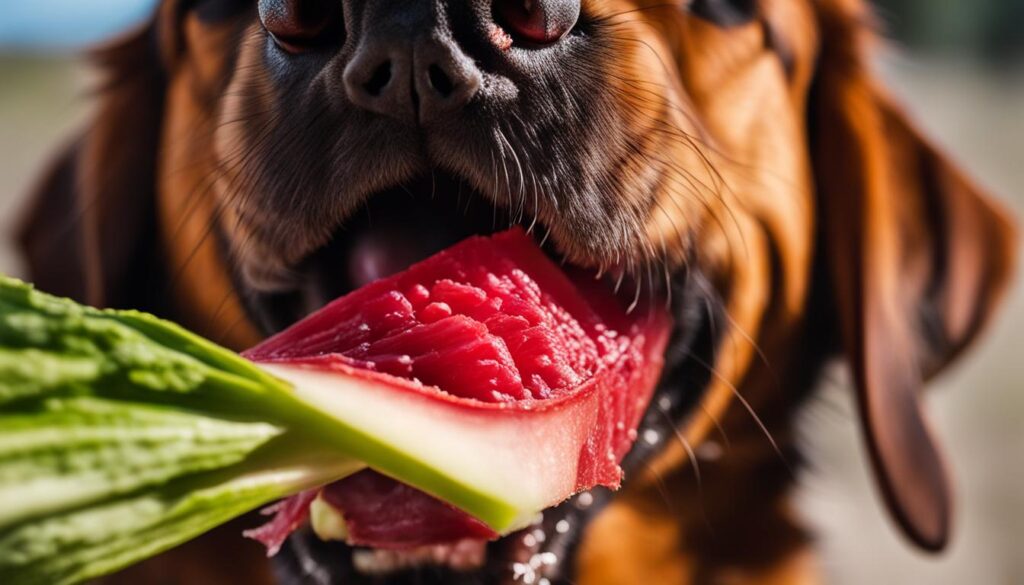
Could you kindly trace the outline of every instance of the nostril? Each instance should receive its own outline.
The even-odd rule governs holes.
[[[348,98],[353,106],[411,124],[426,124],[442,114],[452,114],[470,102],[482,84],[482,73],[451,39],[439,39],[434,35],[417,35],[408,40],[384,34],[377,37],[362,40],[344,69],[342,82]]]
[[[443,98],[448,98],[453,92],[455,88],[455,84],[449,75],[438,65],[433,64],[428,67],[428,79],[433,89]]]
[[[373,72],[369,80],[363,84],[364,90],[370,95],[374,97],[379,96],[390,81],[392,76],[392,65],[391,61],[385,61],[378,66]]]

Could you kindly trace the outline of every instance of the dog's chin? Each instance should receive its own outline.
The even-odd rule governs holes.
[[[556,261],[566,264],[545,238],[546,228],[524,213],[512,214],[489,203],[487,199],[461,181],[446,174],[436,173],[376,194],[340,228],[327,244],[309,255],[297,268],[298,284],[286,292],[265,293],[242,286],[248,312],[267,334],[283,329],[328,302],[377,279],[393,274],[471,235],[487,235],[517,224],[525,227]],[[575,548],[589,519],[613,496],[609,491],[598,487],[542,512],[530,527],[488,543],[470,541],[398,551],[353,547],[337,541],[323,541],[307,527],[293,534],[275,558],[275,571],[281,583],[445,583],[559,583],[571,581]],[[627,477],[660,448],[663,440],[676,436],[673,427],[694,407],[704,386],[702,374],[685,367],[696,345],[711,345],[714,340],[702,340],[707,305],[696,283],[700,276],[692,272],[675,280],[672,291],[654,291],[671,299],[678,324],[666,358],[666,373],[639,428],[640,437],[622,464]]]

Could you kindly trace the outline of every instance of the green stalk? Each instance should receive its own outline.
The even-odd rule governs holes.
[[[0,582],[13,585],[59,585],[76,583],[111,572],[166,550],[248,511],[280,498],[336,480],[360,469],[360,463],[326,452],[311,454],[304,440],[284,436],[269,444],[246,461],[209,472],[188,475],[120,497],[46,516],[39,521],[23,523],[0,533]],[[308,449],[303,456],[295,458],[298,449]]]
[[[137,405],[97,398],[84,397],[45,401],[37,412],[3,415],[3,428],[0,432],[0,502],[18,502],[0,509],[0,525],[7,526],[38,516],[55,514],[67,509],[131,493],[148,486],[164,483],[183,475],[223,468],[240,462],[257,448],[281,434],[281,429],[264,423],[240,423],[144,405]]]
[[[332,393],[311,392],[299,381],[295,387],[242,358],[169,322],[140,312],[99,310],[40,293],[27,284],[0,275],[0,585],[70,584],[118,570],[192,538],[232,518],[280,498],[335,481],[369,464],[373,468],[455,505],[504,533],[535,514],[537,501],[517,497],[515,486],[490,493],[452,468],[423,461],[403,450],[401,441],[373,435],[373,427],[362,427],[345,405],[331,404]]]
[[[364,466],[323,438],[332,432],[314,409],[293,399],[290,386],[238,356],[173,324],[139,312],[101,311],[45,295],[18,281],[0,276],[0,584],[69,584],[106,574],[175,546],[241,514],[297,492],[330,483]]]

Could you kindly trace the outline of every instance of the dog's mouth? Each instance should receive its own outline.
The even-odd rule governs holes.
[[[399,272],[412,264],[473,235],[488,235],[525,221],[531,232],[539,235],[543,228],[521,213],[515,218],[502,206],[496,206],[463,181],[447,173],[435,172],[369,196],[364,204],[338,228],[326,244],[311,253],[293,269],[295,285],[284,292],[265,293],[256,291],[249,295],[249,307],[266,333],[277,332],[332,300],[380,278]]]
[[[335,234],[327,244],[309,255],[297,268],[297,284],[291,291],[270,293],[249,292],[247,308],[268,334],[279,331],[334,299],[374,281],[404,270],[410,265],[473,235],[488,235],[517,224],[530,233],[552,259],[565,263],[547,236],[547,228],[525,211],[491,204],[490,200],[458,179],[447,174],[435,173],[374,195]],[[454,583],[462,582],[555,583],[571,579],[573,551],[589,518],[610,498],[610,491],[596,487],[540,514],[531,526],[491,542],[476,537],[409,547],[362,547],[323,537],[323,532],[307,525],[290,536],[274,563],[282,582],[345,583],[377,582]],[[627,476],[660,447],[661,440],[675,435],[673,427],[696,403],[702,383],[684,394],[671,382],[662,381],[639,428],[638,439],[622,464]],[[675,279],[676,291],[659,290],[655,284],[643,292],[648,303],[671,299],[676,314],[695,303],[690,278]],[[690,355],[690,349],[698,340],[699,323],[679,322],[666,360],[667,368],[674,368],[672,355]],[[641,284],[613,269],[600,276],[629,300],[639,295]],[[673,379],[669,370],[663,378]]]

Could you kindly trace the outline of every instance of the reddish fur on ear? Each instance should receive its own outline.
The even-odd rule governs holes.
[[[106,75],[92,124],[61,156],[37,187],[33,204],[23,226],[20,240],[28,260],[31,279],[41,288],[95,305],[143,308],[141,288],[154,285],[148,275],[153,258],[148,254],[156,250],[154,204],[155,168],[163,100],[163,81],[152,24],[121,42],[96,52],[94,59]]]
[[[18,241],[29,268],[31,281],[40,289],[62,296],[83,300],[87,297],[84,260],[80,244],[81,236],[78,215],[75,211],[78,207],[76,194],[78,157],[82,140],[76,139],[65,147],[46,169],[30,197],[30,205],[21,226]]]
[[[951,529],[952,492],[945,465],[918,399],[923,382],[963,351],[987,321],[1009,279],[1013,258],[1014,231],[1006,216],[918,135],[865,71],[865,49],[871,35],[859,2],[841,0],[818,3],[823,42],[811,112],[813,153],[820,207],[822,244],[829,270],[843,346],[857,387],[859,409],[873,466],[888,507],[908,537],[928,551],[944,548]]]

